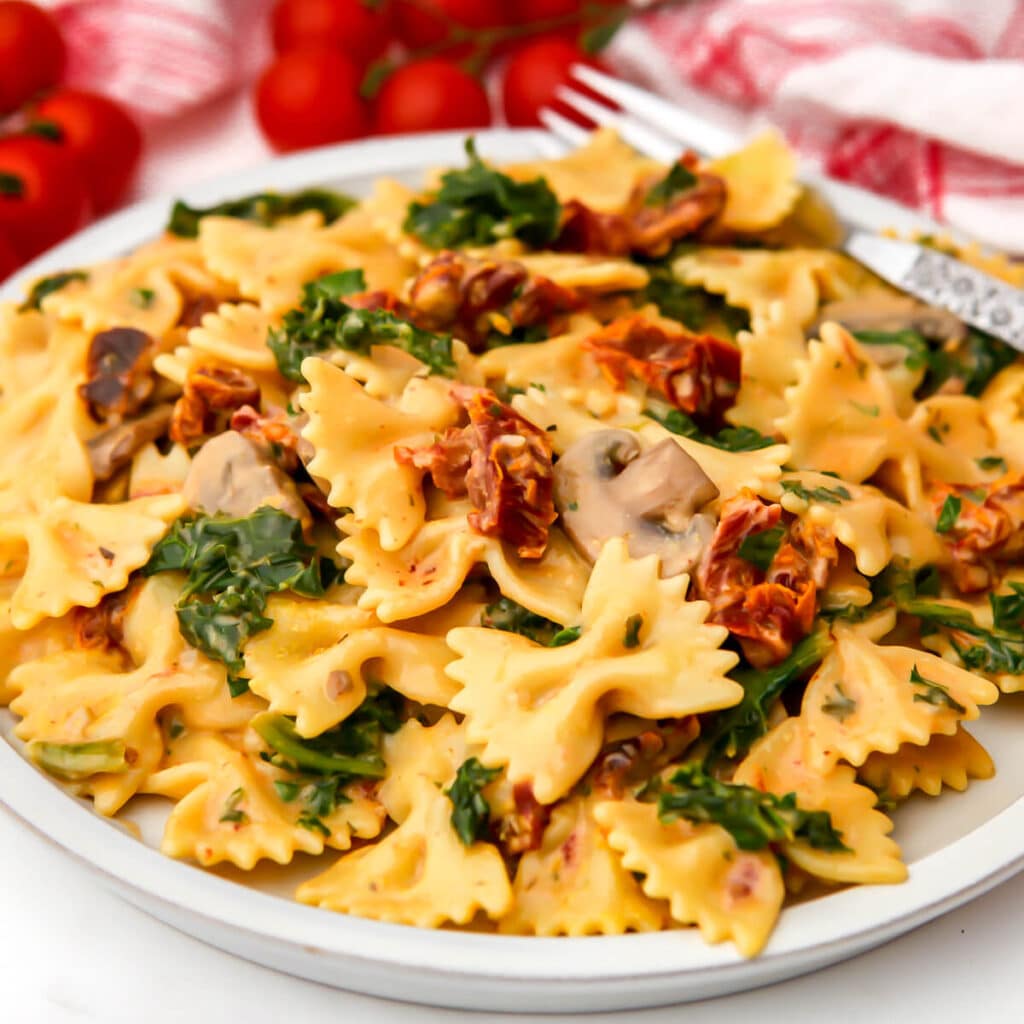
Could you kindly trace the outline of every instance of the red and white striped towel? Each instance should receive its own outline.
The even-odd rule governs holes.
[[[892,196],[999,247],[1024,252],[1024,127],[1018,107],[1024,92],[1024,0],[681,0],[679,6],[647,15],[629,25],[614,41],[608,58],[620,70],[654,90],[702,107],[709,115],[747,127],[752,120],[768,119],[782,126],[793,143],[827,173]],[[268,56],[264,25],[268,0],[49,0],[63,26],[70,50],[69,80],[124,100],[149,124],[177,119],[186,135],[189,112],[250,80]],[[245,132],[236,119],[229,129],[244,135],[252,159],[261,155],[250,126]]]

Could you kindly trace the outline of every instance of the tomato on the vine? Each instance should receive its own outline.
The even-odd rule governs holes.
[[[8,238],[21,258],[29,259],[68,235],[82,224],[88,209],[88,196],[79,171],[72,158],[55,145],[41,138],[27,135],[15,135],[0,139],[0,233]]]
[[[293,150],[357,138],[368,133],[370,126],[368,106],[359,94],[362,72],[350,57],[333,48],[295,50],[282,55],[264,72],[257,86],[255,100],[259,124],[270,144],[279,150]]]
[[[535,126],[541,124],[538,113],[542,107],[551,106],[564,112],[566,108],[555,99],[556,90],[564,84],[584,92],[589,91],[571,80],[570,69],[574,64],[581,63],[600,68],[601,64],[571,41],[558,34],[542,36],[523,45],[514,52],[507,64],[502,84],[502,101],[507,122],[514,126]]]
[[[275,51],[279,54],[295,49],[309,47],[331,47],[341,50],[363,65],[368,64],[384,52],[392,36],[392,18],[388,2],[374,7],[362,0],[278,0],[271,15],[272,34]]]
[[[394,71],[385,81],[376,99],[375,112],[375,126],[379,132],[387,134],[396,133],[477,128],[488,125],[491,120],[490,106],[485,90],[479,81],[448,60],[434,58],[412,62]]]
[[[18,109],[42,90],[53,86],[59,81],[65,62],[65,47],[56,23],[50,15],[34,4],[15,0],[1,0],[0,5],[0,116]]]
[[[54,142],[74,158],[85,180],[95,212],[102,213],[118,205],[124,197],[138,167],[143,143],[141,131],[134,120],[120,105],[106,97],[80,90],[62,89],[47,97],[34,107],[31,113],[30,130]]]
[[[512,20],[511,10],[515,7],[517,0],[395,0],[395,12],[399,39],[412,50],[433,46],[442,42],[449,37],[454,27],[474,32],[509,24]],[[472,53],[475,44],[470,40],[445,49],[443,55],[450,59],[460,59]]]
[[[0,283],[10,277],[20,265],[21,262],[16,251],[13,246],[4,236],[0,235]]]

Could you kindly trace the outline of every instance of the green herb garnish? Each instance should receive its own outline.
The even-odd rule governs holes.
[[[129,295],[129,299],[130,303],[140,309],[149,309],[155,300],[156,294],[153,289],[140,287],[132,289]]]
[[[60,290],[73,281],[88,281],[88,274],[80,270],[70,270],[39,279],[34,283],[25,300],[19,307],[19,311],[39,310],[42,302],[47,296]]]
[[[636,614],[629,617],[626,622],[623,644],[625,648],[630,649],[636,648],[640,642],[639,634],[643,624],[643,615]]]
[[[78,780],[102,773],[122,773],[128,770],[129,764],[126,758],[127,749],[123,740],[115,739],[63,744],[37,740],[30,741],[27,745],[27,753],[34,762],[51,774],[67,780]]]
[[[851,500],[851,494],[848,489],[842,486],[832,488],[821,486],[808,489],[798,480],[781,480],[782,489],[809,503],[814,502],[829,504],[838,504],[845,500]]]
[[[831,695],[821,706],[822,711],[842,722],[856,710],[857,702],[851,698],[843,691],[841,683],[837,683]]]
[[[953,529],[960,515],[962,504],[961,497],[951,494],[945,498],[936,525],[936,533],[946,533]]]
[[[934,706],[946,708],[960,714],[966,714],[966,708],[951,695],[947,687],[927,679],[921,675],[915,665],[912,669],[909,681],[914,685],[920,687],[923,691],[914,695],[913,701],[927,703]]]
[[[245,795],[244,789],[240,787],[234,790],[229,796],[225,804],[224,810],[219,819],[220,822],[243,824],[248,822],[248,815],[238,807]]]
[[[681,162],[676,162],[669,170],[666,175],[649,190],[644,202],[646,206],[657,206],[664,205],[681,193],[688,191],[697,184],[697,176]]]
[[[462,763],[451,786],[443,791],[453,805],[451,823],[463,844],[469,846],[484,835],[489,818],[490,808],[482,793],[482,789],[500,775],[502,769],[485,767],[477,758],[471,757]]]
[[[167,229],[171,234],[192,239],[198,235],[200,221],[207,216],[230,217],[269,226],[281,219],[311,210],[318,210],[327,224],[339,218],[356,204],[356,200],[344,194],[324,189],[309,189],[290,194],[260,193],[206,207],[193,207],[180,200],[174,203]]]
[[[1004,458],[997,456],[987,456],[975,460],[976,464],[984,471],[997,471],[1003,473],[1007,472],[1007,463]]]
[[[662,411],[649,406],[643,414],[659,423],[671,432],[723,450],[738,452],[755,451],[772,445],[776,443],[753,428],[745,426],[723,428],[714,435],[710,435],[702,431],[690,416],[678,409],[672,408]]]
[[[553,647],[560,647],[574,642],[579,639],[582,629],[580,626],[565,627],[553,636],[548,646]]]
[[[519,634],[539,644],[550,646],[553,639],[563,629],[559,624],[534,613],[507,597],[503,597],[485,608],[481,618],[481,626]]]
[[[847,850],[827,811],[807,811],[798,807],[795,792],[780,796],[747,786],[722,782],[707,774],[698,764],[688,764],[677,770],[658,795],[658,815],[664,824],[682,817],[694,823],[717,823],[731,834],[739,849],[754,851],[763,849],[773,843],[804,841],[814,848],[834,852]]]
[[[739,546],[738,553],[740,557],[753,564],[763,571],[768,570],[780,546],[785,535],[785,526],[777,525],[755,533],[751,533],[744,537]]]
[[[867,330],[851,332],[859,343],[871,346],[900,346],[906,349],[905,366],[912,370],[926,368],[930,363],[931,351],[927,341],[919,332],[911,329],[904,329],[897,331]]]
[[[465,169],[449,171],[441,177],[441,187],[428,203],[411,203],[403,228],[434,249],[454,248],[466,245],[485,245],[507,238],[517,238],[535,248],[542,248],[554,240],[558,232],[561,210],[557,197],[542,177],[528,182],[518,182],[484,163],[477,154],[474,139],[465,141],[469,164]]]
[[[269,331],[267,343],[283,376],[293,381],[302,381],[301,364],[306,357],[334,349],[339,349],[368,354],[374,345],[388,345],[401,348],[428,366],[432,372],[451,376],[455,369],[451,337],[422,330],[388,311],[353,308],[342,297],[364,290],[365,284],[361,270],[350,270],[327,276],[305,284],[300,307],[285,313],[281,329]]]
[[[770,710],[789,686],[804,677],[808,671],[820,663],[832,646],[829,630],[820,628],[799,642],[789,656],[777,664],[763,669],[739,669],[732,672],[731,677],[743,687],[744,693],[739,704],[717,715],[708,737],[708,746],[704,761],[705,767],[710,767],[722,757],[733,759],[743,756],[757,738],[765,734]]]
[[[142,572],[147,576],[166,571],[187,572],[187,580],[176,607],[180,633],[194,647],[227,666],[229,686],[234,697],[247,690],[242,650],[249,637],[272,626],[272,620],[264,615],[267,599],[273,593],[288,589],[307,596],[321,596],[338,571],[331,562],[319,558],[313,549],[303,541],[301,522],[275,508],[264,507],[249,516],[237,518],[202,515],[181,517],[154,549]]]

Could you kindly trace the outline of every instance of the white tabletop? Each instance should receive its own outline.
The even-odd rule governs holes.
[[[421,1008],[355,995],[279,974],[214,949],[156,922],[102,888],[94,877],[6,814],[0,812],[0,1017],[11,1024],[274,1024],[347,1024],[371,1020],[376,1024],[458,1024],[491,1016]],[[1024,1003],[1020,983],[1024,951],[1024,878],[1023,874],[976,901],[873,952],[824,971],[765,989],[689,1006],[600,1016],[608,1024],[674,1024],[802,1022],[942,1022],[971,1020],[986,1024],[1021,1020]],[[497,1024],[574,1020],[567,1017],[492,1016]]]

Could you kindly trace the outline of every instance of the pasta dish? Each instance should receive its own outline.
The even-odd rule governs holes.
[[[785,903],[845,885],[901,883],[908,873],[891,833],[893,808],[917,791],[932,797],[993,775],[993,761],[965,726],[1002,695],[1024,689],[1024,362],[1004,344],[888,286],[838,251],[834,215],[795,179],[795,158],[773,133],[720,160],[657,165],[604,130],[564,159],[493,167],[468,140],[466,165],[434,173],[416,190],[384,179],[362,200],[324,189],[247,196],[205,210],[175,203],[164,235],[123,258],[46,277],[0,311],[0,695],[30,760],[111,817],[143,795],[168,802],[162,851],[203,867],[309,858],[297,901],[385,922],[528,935],[603,935],[690,927],[751,957],[763,947]],[[940,239],[921,238],[1022,287],[1024,266]]]

